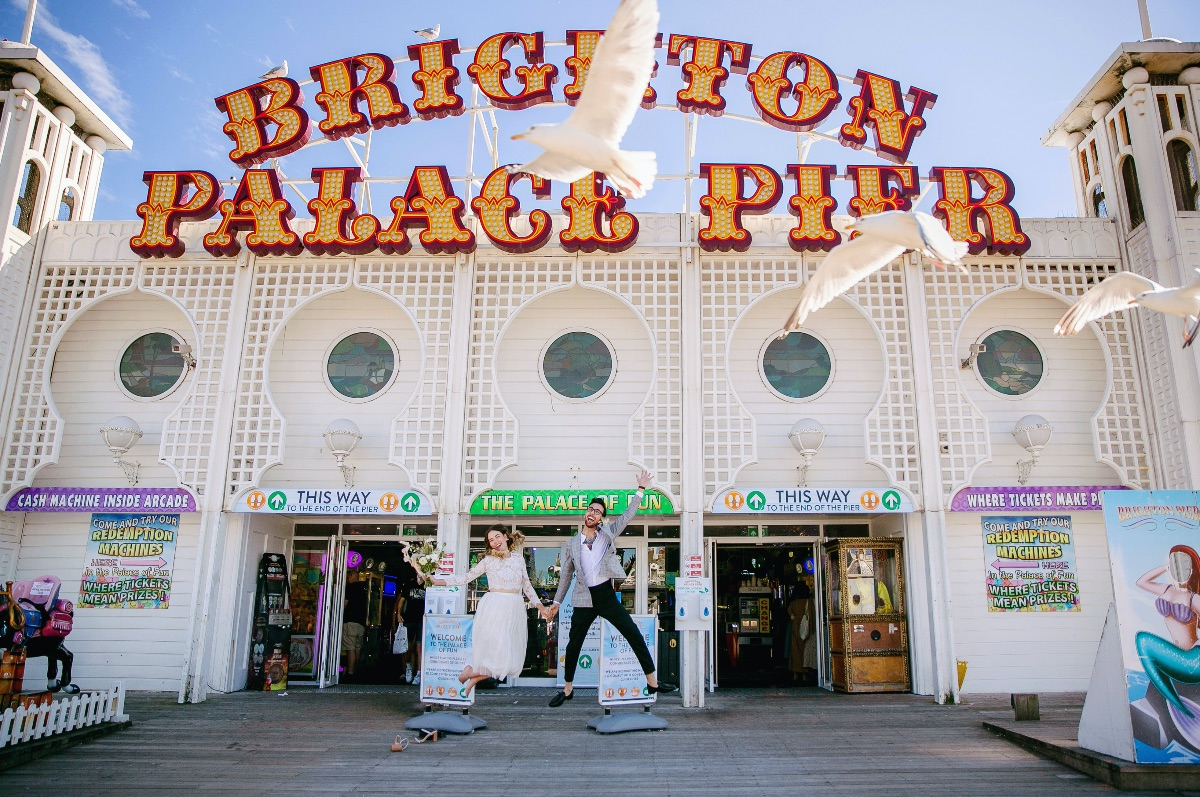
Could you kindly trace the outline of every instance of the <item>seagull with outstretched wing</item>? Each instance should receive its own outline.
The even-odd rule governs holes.
[[[654,68],[654,54],[659,16],[655,0],[622,0],[607,29],[595,49],[581,95],[573,111],[563,124],[538,124],[512,138],[529,141],[543,148],[543,153],[523,165],[507,167],[510,173],[527,173],[571,184],[593,171],[603,173],[623,196],[641,198],[651,188],[657,173],[656,153],[619,150],[619,145],[637,110]]]
[[[412,31],[427,41],[434,41],[440,34],[440,22],[431,28],[419,29]]]
[[[1109,277],[1083,294],[1054,327],[1054,332],[1059,335],[1074,335],[1084,328],[1087,324],[1111,313],[1137,306],[1153,311],[1183,317],[1189,326],[1185,327],[1183,348],[1190,347],[1200,329],[1200,282],[1177,288],[1167,288],[1131,272],[1120,272]]]
[[[943,269],[947,263],[967,272],[961,259],[967,254],[968,244],[954,240],[934,216],[916,211],[887,211],[860,217],[846,227],[861,234],[840,244],[827,255],[805,287],[800,301],[784,326],[781,338],[800,328],[810,314],[821,308],[865,278],[882,268],[907,250],[916,250]]]

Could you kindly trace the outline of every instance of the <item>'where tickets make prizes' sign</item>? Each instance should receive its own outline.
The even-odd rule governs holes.
[[[458,680],[458,675],[470,662],[472,650],[472,636],[474,617],[470,615],[436,615],[426,614],[423,619],[420,695],[421,703],[468,706],[474,704],[474,689],[465,698],[461,693],[463,686]]]
[[[656,696],[645,694],[646,676],[631,647],[622,635],[607,621],[602,620],[599,684],[599,704],[606,707],[619,705],[652,703],[656,701]],[[657,617],[652,615],[636,615],[632,617],[653,657],[657,649]]]

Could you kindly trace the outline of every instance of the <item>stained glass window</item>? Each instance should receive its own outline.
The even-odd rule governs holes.
[[[542,363],[543,374],[548,385],[557,393],[565,398],[582,399],[596,395],[609,383],[613,374],[613,357],[608,345],[595,335],[581,331],[573,331],[560,336],[546,350]]]
[[[977,356],[976,366],[981,377],[990,388],[1004,395],[1015,396],[1027,393],[1037,386],[1042,379],[1044,366],[1041,352],[1031,339],[1021,333],[1010,330],[1001,330],[990,334],[982,342],[986,350]]]
[[[795,399],[804,399],[815,395],[825,388],[831,377],[832,363],[830,355],[823,343],[816,338],[804,332],[793,332],[783,339],[775,339],[767,346],[762,358],[762,372],[770,387],[784,396]]]
[[[172,346],[179,342],[170,334],[163,332],[152,332],[137,338],[124,350],[119,363],[119,376],[122,386],[132,395],[142,398],[154,398],[170,392],[181,380],[185,372],[185,364],[182,356],[172,351]]]
[[[330,385],[342,396],[352,399],[366,399],[378,394],[391,382],[395,372],[395,356],[392,346],[379,334],[367,331],[360,331],[351,334],[339,341],[330,352],[327,359],[327,374]]]

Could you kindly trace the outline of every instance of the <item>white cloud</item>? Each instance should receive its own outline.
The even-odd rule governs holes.
[[[66,60],[80,71],[84,86],[95,101],[122,126],[128,125],[132,108],[130,99],[121,88],[95,43],[83,36],[64,30],[43,2],[39,4],[34,28],[60,48]],[[26,4],[21,0],[13,0],[12,5],[21,7]]]
[[[150,18],[150,14],[138,4],[137,0],[110,0],[113,4],[128,11],[131,15],[137,18],[144,19]]]
[[[187,74],[172,66],[168,66],[167,68],[170,75],[175,78],[185,82],[194,84],[194,80]]]

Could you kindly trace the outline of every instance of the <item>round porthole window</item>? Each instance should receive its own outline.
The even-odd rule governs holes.
[[[542,358],[542,376],[547,386],[560,397],[577,400],[591,398],[602,392],[611,382],[615,372],[612,349],[607,343],[595,334],[585,331],[572,331],[559,336],[546,349]]]
[[[181,383],[186,372],[186,365],[183,356],[172,349],[181,342],[169,332],[157,331],[139,336],[126,347],[120,358],[118,366],[118,377],[121,387],[128,393],[136,398],[151,399],[167,395]]]
[[[832,374],[832,359],[824,343],[812,335],[802,332],[792,332],[785,339],[772,339],[763,351],[761,358],[761,369],[764,380],[773,391],[786,398],[793,399],[808,399],[822,392],[830,382]]]
[[[1019,396],[1030,392],[1041,382],[1044,371],[1044,361],[1041,351],[1028,336],[1013,330],[998,330],[987,335],[982,341],[985,350],[977,355],[975,363],[979,376],[988,387],[1004,396]]]
[[[326,358],[326,377],[331,388],[341,397],[352,400],[364,400],[372,398],[384,390],[393,381],[396,371],[396,358],[393,345],[379,333],[367,330],[360,330],[347,335],[334,344]]]

